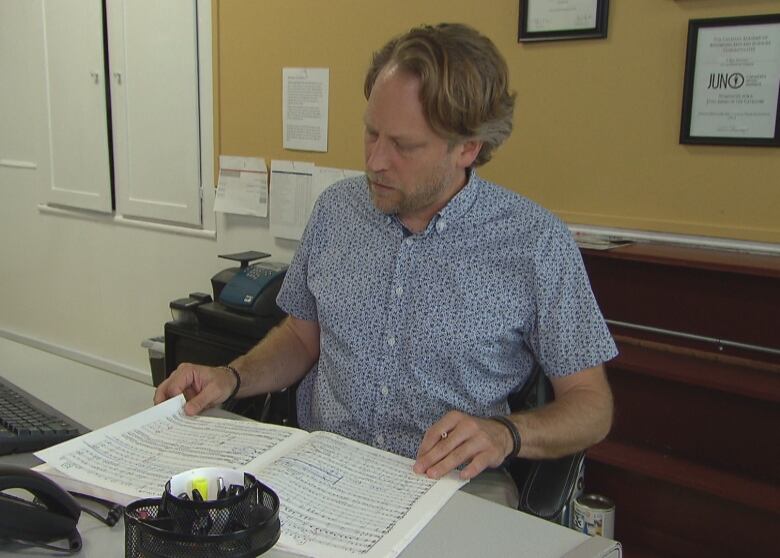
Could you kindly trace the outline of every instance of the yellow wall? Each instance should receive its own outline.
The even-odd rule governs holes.
[[[517,44],[519,0],[215,0],[215,118],[217,153],[310,161],[320,165],[362,169],[362,81],[371,53],[394,35],[422,22],[465,21],[491,37],[509,61],[512,87],[518,92],[514,134],[480,173],[539,202],[569,222],[780,243],[780,151],[776,148],[695,146],[678,144],[688,19],[780,12],[778,0],[611,0],[607,39]],[[330,67],[329,153],[323,154],[282,149],[282,67]]]

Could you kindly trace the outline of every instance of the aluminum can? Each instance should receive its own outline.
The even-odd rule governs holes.
[[[576,530],[589,535],[598,535],[606,538],[613,539],[614,535],[615,506],[613,501],[605,496],[594,494],[583,494],[575,499],[572,512],[572,527]]]

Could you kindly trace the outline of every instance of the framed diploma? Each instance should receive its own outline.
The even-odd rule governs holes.
[[[686,144],[780,146],[780,122],[777,117],[780,110],[780,14],[695,20],[689,21],[680,142]]]
[[[607,36],[607,25],[609,5],[609,0],[520,0],[520,16],[518,40],[521,42],[572,39],[603,38]]]

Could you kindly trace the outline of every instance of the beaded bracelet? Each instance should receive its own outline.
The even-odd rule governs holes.
[[[517,456],[521,447],[521,436],[515,424],[507,416],[492,416],[490,418],[504,425],[509,431],[512,438],[512,449],[508,456],[508,458],[518,457]]]
[[[239,373],[236,368],[230,365],[224,365],[220,367],[231,372],[235,377],[236,381],[236,385],[229,397],[225,401],[224,403],[228,403],[232,401],[235,397],[239,390],[241,385],[241,379]]]

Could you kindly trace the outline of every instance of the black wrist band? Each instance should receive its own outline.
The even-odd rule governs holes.
[[[512,438],[512,449],[510,453],[507,457],[512,458],[517,456],[521,447],[521,436],[515,424],[506,416],[492,416],[490,418],[504,425],[509,431]]]
[[[230,365],[223,365],[221,368],[225,369],[230,372],[235,376],[236,382],[235,387],[230,395],[224,402],[225,403],[231,402],[237,394],[241,386],[241,379],[239,373],[236,368]]]

